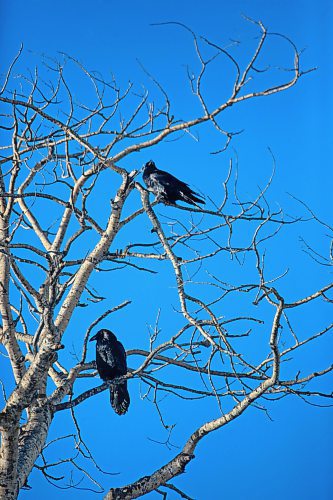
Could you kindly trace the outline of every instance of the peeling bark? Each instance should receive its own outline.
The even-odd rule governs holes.
[[[111,489],[104,498],[107,500],[129,500],[140,497],[154,490],[160,486],[168,482],[169,480],[178,475],[185,472],[186,465],[195,457],[182,452],[166,465],[150,475],[142,477],[136,482],[124,487]]]
[[[18,491],[17,472],[18,450],[19,422],[18,420],[2,430],[1,437],[0,460],[0,500],[13,500],[17,498]]]
[[[20,489],[25,483],[36,461],[42,450],[46,440],[52,420],[52,412],[46,400],[40,399],[34,406],[30,408],[29,415],[29,420],[21,432],[19,439],[19,447],[17,467],[18,485]]]

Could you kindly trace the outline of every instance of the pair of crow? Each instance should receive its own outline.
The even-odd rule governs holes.
[[[192,205],[204,204],[204,201],[200,195],[192,190],[188,185],[167,172],[157,169],[154,161],[150,161],[144,165],[143,174],[143,179],[149,191],[153,192],[156,197],[156,201],[175,205],[177,200],[185,202]],[[110,330],[102,329],[94,336],[90,340],[96,340],[96,363],[98,372],[101,378],[105,381],[111,381],[115,378],[125,375],[127,371],[126,353],[124,347]],[[130,403],[130,399],[127,387],[127,380],[110,386],[110,398],[111,404],[114,410],[118,415],[122,415],[126,413]]]

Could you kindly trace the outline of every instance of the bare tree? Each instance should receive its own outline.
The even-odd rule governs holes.
[[[169,137],[181,138],[182,134],[194,134],[198,125],[213,126],[225,143],[214,152],[224,152],[235,134],[223,128],[221,118],[226,110],[248,101],[286,91],[296,84],[305,71],[300,69],[300,54],[292,41],[280,34],[269,33],[261,23],[254,23],[260,36],[246,65],[237,62],[232,47],[225,48],[190,32],[200,67],[196,73],[188,70],[189,89],[198,105],[187,119],[177,118],[167,93],[156,79],[145,70],[153,92],[161,95],[152,102],[149,90],[138,91],[132,84],[122,91],[114,78],[110,83],[90,72],[77,61],[66,55],[66,62],[75,66],[93,87],[95,105],[76,101],[63,64],[48,60],[52,81],[44,81],[37,72],[14,79],[14,71],[20,52],[9,69],[0,92],[2,132],[7,142],[1,147],[0,172],[0,309],[2,317],[1,340],[14,383],[3,387],[4,405],[0,419],[1,431],[0,498],[15,499],[35,466],[50,481],[58,485],[61,478],[54,472],[57,465],[66,464],[81,469],[74,457],[51,463],[46,459],[47,439],[51,424],[61,412],[70,412],[76,428],[76,450],[95,460],[83,442],[74,409],[108,387],[108,382],[98,385],[94,360],[87,359],[87,343],[92,331],[100,322],[121,309],[125,319],[131,299],[117,303],[115,299],[116,283],[112,291],[112,307],[86,321],[85,333],[76,332],[82,351],[74,365],[68,355],[69,323],[76,309],[106,300],[93,287],[95,274],[117,269],[122,272],[140,273],[133,280],[158,272],[167,265],[176,285],[181,323],[178,330],[170,330],[167,339],[161,336],[158,318],[150,336],[150,349],[144,348],[143,335],[137,339],[137,347],[128,351],[128,382],[139,378],[168,432],[159,403],[162,393],[188,400],[212,399],[216,401],[215,413],[197,429],[191,429],[181,451],[154,472],[126,486],[109,489],[106,499],[136,498],[155,490],[165,496],[169,490],[189,498],[171,482],[194,458],[194,452],[201,439],[237,418],[252,405],[265,411],[272,402],[291,395],[310,401],[312,397],[327,399],[333,395],[307,385],[332,371],[332,366],[309,366],[307,373],[300,373],[298,361],[306,344],[319,342],[333,327],[329,323],[309,333],[297,335],[297,312],[306,316],[308,304],[320,301],[330,304],[329,293],[333,286],[331,282],[301,297],[294,297],[292,284],[279,286],[281,276],[273,277],[266,264],[266,247],[279,238],[279,232],[307,221],[325,227],[326,233],[331,234],[332,228],[317,218],[305,204],[303,218],[286,217],[281,209],[271,210],[267,196],[272,178],[252,201],[243,200],[237,186],[237,170],[231,159],[220,200],[207,200],[206,209],[179,206],[172,209],[173,218],[159,213],[159,207],[141,183],[135,153],[156,146]],[[261,75],[264,71],[266,83],[273,68],[259,69],[268,38],[273,42],[282,39],[293,55],[293,66],[279,70],[280,82],[261,87]],[[215,97],[217,104],[212,108],[204,80],[216,58],[224,58],[230,66],[229,98]],[[308,244],[305,251],[325,269],[332,260],[332,246],[325,257]],[[241,265],[243,280],[230,278],[230,272],[213,263],[222,256],[234,268]],[[110,186],[110,197],[101,199],[99,188],[104,181]],[[237,301],[237,315],[227,315],[229,300]],[[290,378],[281,378],[280,368],[287,359]],[[141,240],[128,237],[139,223],[141,230]],[[124,243],[122,250],[115,246],[115,237]],[[133,165],[132,170],[124,167],[125,158]],[[169,374],[176,373],[178,382]]]

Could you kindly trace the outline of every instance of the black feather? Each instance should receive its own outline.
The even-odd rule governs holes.
[[[205,204],[205,202],[200,195],[191,189],[187,184],[173,176],[173,175],[165,171],[157,169],[154,161],[150,161],[145,164],[143,172],[143,179],[149,191],[154,193],[157,201],[161,201],[164,203],[168,203],[175,204],[178,199],[189,204],[194,205],[198,203]]]
[[[110,330],[102,329],[93,337],[89,341],[96,340],[96,363],[98,372],[102,380],[109,381],[127,373],[126,353],[122,343],[118,341],[116,337]],[[127,381],[125,381],[110,387],[110,398],[111,404],[114,410],[118,415],[122,415],[126,413],[130,403],[130,399],[127,387]]]

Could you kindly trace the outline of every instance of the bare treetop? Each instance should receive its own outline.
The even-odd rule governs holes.
[[[327,272],[320,285],[299,297],[286,270],[277,274],[266,253],[271,245],[279,246],[281,234],[308,223],[325,229],[326,237],[332,238],[332,227],[317,217],[303,201],[301,217],[285,214],[279,206],[268,202],[276,162],[272,153],[273,174],[253,199],[247,199],[239,188],[234,155],[225,162],[229,169],[215,181],[221,184],[220,199],[212,199],[209,193],[199,193],[199,201],[206,194],[206,206],[188,206],[158,197],[154,201],[142,181],[136,153],[147,150],[147,161],[154,156],[154,147],[166,140],[181,140],[184,134],[195,138],[199,126],[203,135],[209,125],[217,134],[211,153],[225,153],[234,136],[240,132],[225,129],[224,112],[252,101],[289,90],[308,70],[301,70],[298,48],[284,35],[268,32],[261,22],[252,22],[260,35],[247,61],[236,59],[235,41],[224,48],[182,26],[192,37],[198,68],[186,68],[187,86],[183,90],[192,93],[194,106],[183,116],[161,83],[143,67],[147,89],[131,83],[122,89],[114,78],[107,81],[67,54],[62,62],[46,60],[43,69],[16,75],[15,68],[23,54],[22,47],[9,69],[0,92],[2,144],[0,154],[0,283],[1,341],[13,382],[3,386],[4,405],[0,418],[1,431],[0,498],[15,499],[35,466],[48,480],[58,486],[63,481],[76,488],[76,481],[57,475],[57,466],[68,464],[98,491],[104,490],[90,470],[87,461],[102,472],[83,439],[75,409],[104,390],[127,385],[134,400],[135,379],[140,379],[144,399],[152,401],[152,411],[157,411],[169,445],[173,428],[168,422],[161,400],[166,394],[185,405],[207,403],[207,420],[196,428],[191,426],[179,452],[154,472],[142,470],[143,478],[115,489],[110,476],[106,498],[136,498],[154,490],[165,496],[169,490],[189,499],[172,481],[192,461],[199,441],[238,417],[251,406],[268,413],[271,403],[287,396],[297,396],[311,403],[326,405],[333,395],[321,389],[320,380],[332,371],[332,366],[315,361],[304,369],[300,361],[304,345],[316,345],[331,331],[332,325],[318,317],[307,332],[298,330],[298,321],[315,304],[326,311],[331,304],[331,283]],[[160,325],[160,311],[153,327],[131,339],[122,338],[122,344],[135,346],[127,349],[128,373],[98,384],[95,360],[88,356],[88,340],[102,320],[106,324],[114,313],[122,316],[124,324],[144,279],[160,276],[153,284],[163,307],[171,308],[163,286],[166,274],[173,284],[173,316],[168,319],[166,333]],[[48,459],[50,425],[62,411],[69,413],[74,431],[57,437],[55,441],[75,438],[75,453],[55,463]],[[324,256],[304,240],[305,250],[324,273],[332,263],[332,245]],[[271,44],[283,41],[287,51],[285,68],[269,63]],[[73,88],[68,65],[81,73],[82,88]],[[212,70],[217,60],[225,61],[223,78]],[[121,298],[120,288],[128,281],[126,301]],[[80,347],[74,362],[70,342]],[[108,282],[101,294],[95,286]],[[175,172],[183,180],[180,170],[183,157]],[[142,310],[137,325],[149,312]],[[214,80],[213,93],[208,82]]]

